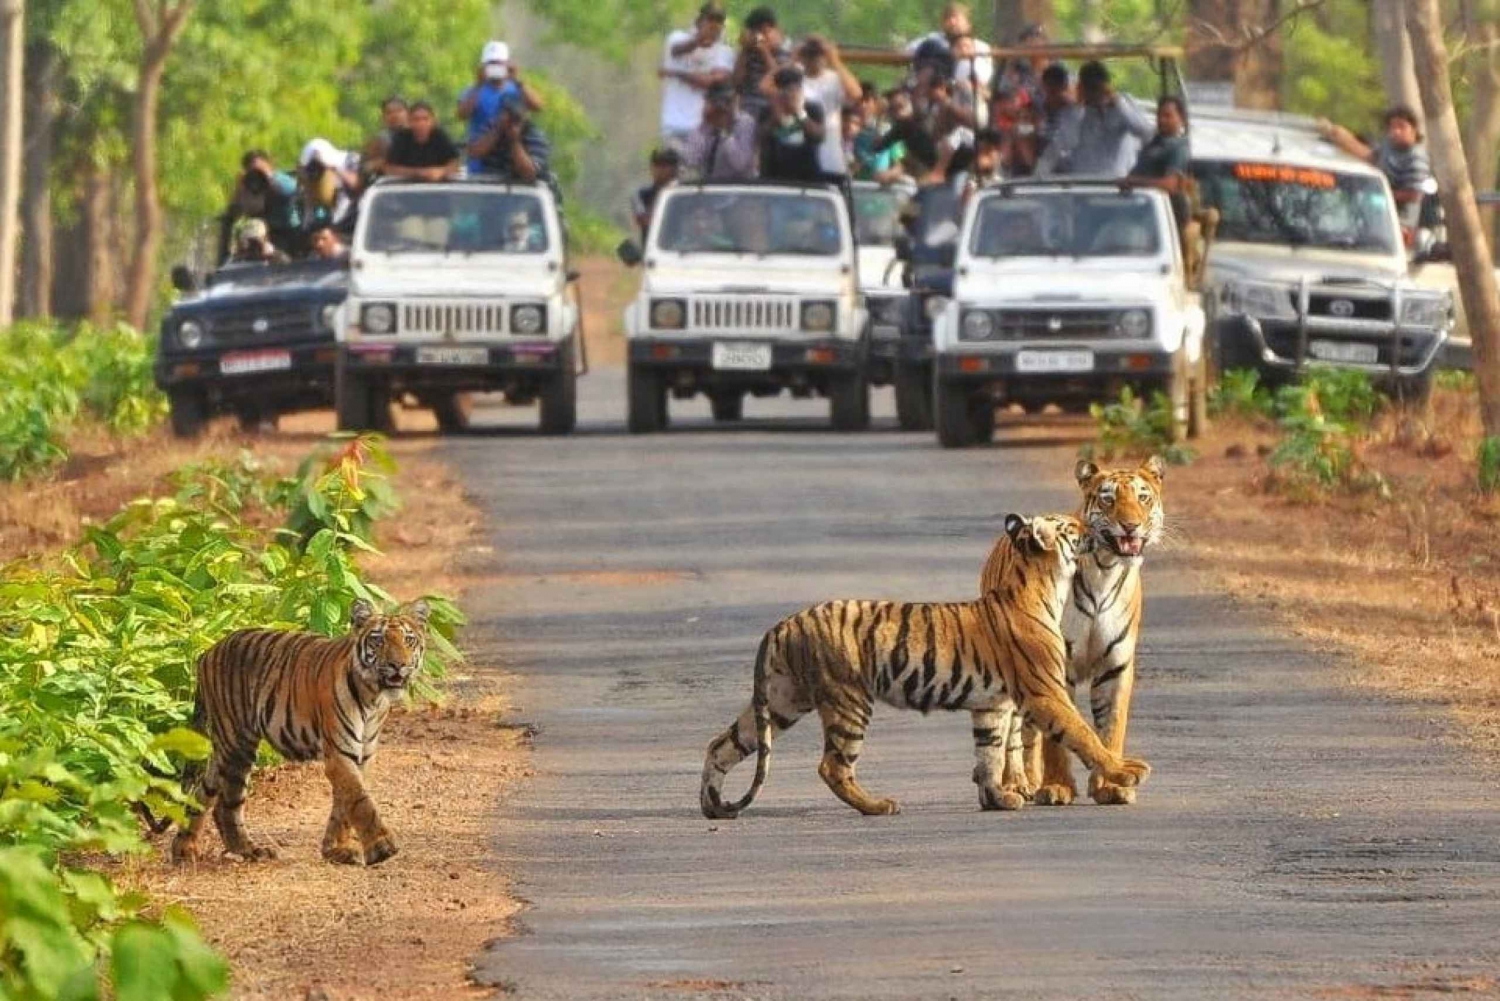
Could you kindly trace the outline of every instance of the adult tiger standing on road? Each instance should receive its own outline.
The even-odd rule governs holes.
[[[363,782],[363,768],[374,756],[389,707],[421,668],[430,607],[420,600],[389,615],[378,614],[369,602],[357,599],[350,610],[351,634],[333,639],[304,631],[240,630],[222,639],[199,659],[194,725],[211,740],[214,752],[192,790],[204,807],[174,839],[172,854],[175,862],[195,855],[198,835],[208,811],[212,813],[227,851],[251,859],[274,858],[275,850],[252,842],[243,825],[243,809],[249,777],[262,738],[290,761],[323,760],[334,800],[322,847],[323,857],[336,863],[375,865],[395,855],[398,847],[381,820]]]
[[[1136,468],[1102,471],[1090,461],[1079,461],[1074,473],[1084,496],[1080,516],[1094,543],[1081,559],[1061,627],[1068,651],[1067,686],[1070,700],[1077,684],[1089,683],[1091,708],[1098,734],[1113,755],[1123,755],[1135,674],[1135,658],[1143,606],[1141,571],[1145,548],[1160,539],[1164,522],[1162,487],[1165,468],[1161,459],[1153,456]],[[1006,780],[1035,789],[1034,802],[1042,805],[1068,805],[1078,796],[1067,749],[1051,741],[1040,741],[1037,729],[1027,726],[1022,737],[1027,774],[1025,780]],[[1090,776],[1089,791],[1096,803],[1125,805],[1135,802],[1136,788],[1116,783],[1096,768]],[[981,594],[993,589],[1004,570],[1009,541],[1000,537],[980,577]]]
[[[773,737],[815,708],[820,713],[825,747],[818,774],[839,798],[865,815],[896,814],[897,802],[869,795],[856,781],[855,770],[876,698],[898,708],[968,710],[973,714],[976,760],[973,776],[983,809],[1015,809],[1023,805],[1025,790],[1002,786],[1011,721],[1017,712],[1120,787],[1134,786],[1150,772],[1145,762],[1123,759],[1108,750],[1074,707],[1064,683],[1066,656],[1060,626],[1087,531],[1074,516],[1021,517],[1013,514],[1006,517],[993,586],[977,601],[965,603],[912,603],[842,600],[817,605],[784,619],[764,635],[755,664],[752,702],[730,727],[708,746],[700,791],[700,806],[708,818],[733,818],[751,803],[766,780]],[[731,804],[721,798],[726,773],[750,754],[757,754],[756,775],[746,796]],[[1009,772],[1020,777],[1018,759]]]

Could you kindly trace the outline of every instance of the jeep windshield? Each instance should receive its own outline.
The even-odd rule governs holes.
[[[1268,164],[1233,162],[1198,162],[1193,166],[1203,203],[1220,211],[1217,240],[1386,253],[1395,253],[1401,244],[1385,184],[1379,176]]]
[[[1018,191],[989,197],[982,204],[972,232],[970,250],[976,257],[997,258],[1054,257],[1085,258],[1154,257],[1162,246],[1158,213],[1154,200],[1142,193],[1088,192],[1073,191],[1037,192]]]
[[[365,211],[369,213],[364,239],[365,251],[389,254],[540,254],[548,251],[548,237],[541,199],[524,192],[451,189],[433,185],[381,191],[367,201]]]
[[[901,213],[910,200],[909,193],[900,189],[890,188],[855,188],[853,192],[854,217],[856,229],[856,241],[859,246],[892,246],[901,230]]]
[[[831,196],[790,192],[729,192],[708,190],[676,192],[668,198],[656,240],[659,250],[684,254],[744,254],[761,256],[782,255],[828,257],[840,255],[845,249],[843,229],[837,204]]]
[[[227,263],[208,277],[207,287],[217,293],[225,294],[258,289],[268,289],[283,286],[336,286],[346,282],[348,259],[334,260],[309,259],[286,264],[240,263]]]

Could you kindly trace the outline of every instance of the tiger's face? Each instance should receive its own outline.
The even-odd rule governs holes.
[[[1092,539],[1084,523],[1075,517],[1067,515],[1044,515],[1027,518],[1014,514],[1006,516],[1005,529],[1017,551],[1030,561],[1043,562],[1062,572],[1071,571],[1080,555],[1090,548]]]
[[[1164,523],[1162,488],[1165,467],[1161,459],[1153,456],[1134,469],[1101,470],[1091,462],[1080,461],[1074,472],[1084,495],[1083,520],[1098,545],[1126,561],[1139,562],[1147,545],[1159,541]]]
[[[355,666],[363,677],[383,690],[403,689],[420,669],[425,648],[425,634],[430,612],[428,604],[422,600],[400,607],[393,615],[378,614],[372,603],[359,599],[351,607],[351,625],[355,640]]]

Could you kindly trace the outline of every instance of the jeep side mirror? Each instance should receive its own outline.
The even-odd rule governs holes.
[[[905,262],[909,262],[912,257],[912,241],[909,235],[902,234],[896,236],[893,243],[896,259]]]
[[[177,290],[184,293],[190,293],[198,290],[198,283],[196,277],[191,269],[185,265],[177,265],[172,268],[170,276],[172,286]]]
[[[616,249],[616,255],[619,260],[628,267],[635,267],[641,264],[643,257],[642,249],[633,241],[628,239],[621,242]]]

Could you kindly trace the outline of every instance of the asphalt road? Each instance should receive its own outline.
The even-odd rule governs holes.
[[[835,800],[814,773],[822,742],[814,715],[778,741],[767,790],[739,821],[708,822],[698,813],[697,792],[704,747],[746,703],[758,637],[783,614],[828,597],[968,598],[1004,512],[1072,509],[1073,443],[1054,441],[957,453],[893,428],[887,392],[877,395],[880,431],[834,435],[818,402],[751,401],[744,426],[713,427],[702,404],[674,406],[674,431],[650,438],[624,435],[622,374],[605,369],[584,379],[581,432],[564,440],[509,433],[453,439],[443,447],[489,515],[500,575],[469,599],[490,649],[515,675],[516,718],[537,725],[535,776],[504,804],[495,836],[499,857],[527,902],[519,931],[476,959],[479,976],[528,998],[1285,998],[1375,996],[1500,988],[1500,816],[1494,779],[1438,739],[1437,713],[1341,687],[1341,668],[1217,596],[1162,551],[1149,561],[1147,619],[1130,747],[1156,769],[1135,807],[1030,808],[1015,814],[980,813],[971,781],[969,718],[878,710],[860,766],[866,788],[902,801],[899,817],[865,819]],[[747,766],[730,774],[727,792],[737,796],[751,776]]]

